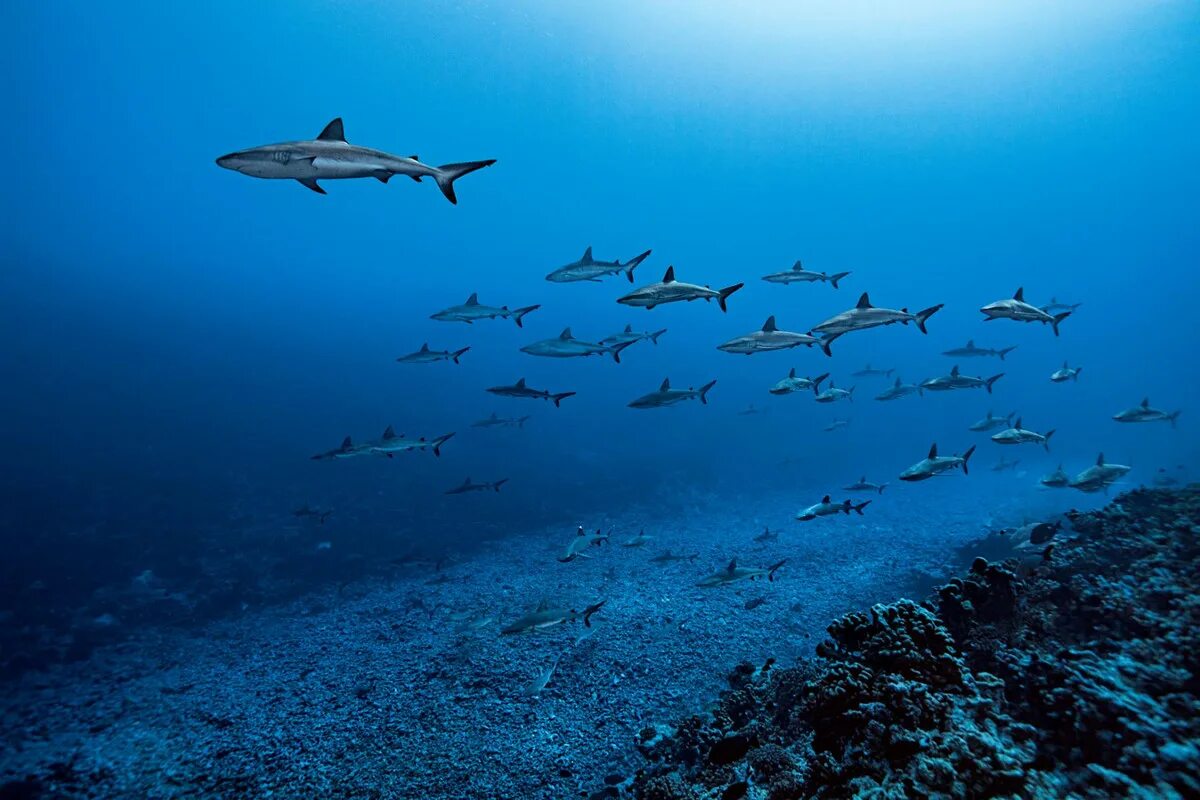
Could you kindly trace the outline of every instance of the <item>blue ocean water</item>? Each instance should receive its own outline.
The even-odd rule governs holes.
[[[1194,476],[1197,270],[1196,177],[1200,172],[1200,11],[1190,3],[765,4],[749,11],[721,3],[214,3],[13,5],[1,30],[8,113],[0,303],[5,607],[23,608],[33,580],[69,604],[141,571],[192,576],[202,560],[244,557],[247,576],[261,565],[307,559],[322,539],[358,559],[331,572],[348,581],[405,552],[468,552],[480,541],[618,520],[633,506],[668,519],[701,499],[736,512],[759,497],[789,493],[797,510],[861,476],[894,484],[866,512],[887,521],[891,492],[936,521],[941,503],[980,509],[981,527],[996,507],[1047,507],[1036,478],[1062,464],[1073,475],[1104,455],[1133,468],[1128,484],[1149,483],[1160,467]],[[291,181],[254,180],[216,167],[220,154],[268,142],[311,138],[338,116],[350,142],[439,164],[495,157],[496,165],[460,179],[453,206],[428,182],[327,181],[323,197]],[[863,291],[879,306],[916,309],[944,302],[923,335],[910,324],[852,333],[835,342],[831,359],[812,348],[744,357],[715,349],[775,315],[781,328],[800,332],[853,305]],[[632,287],[623,277],[560,286],[543,277],[593,247],[597,259],[626,259],[652,248],[633,286],[654,282],[673,264],[680,280],[719,286],[745,281],[723,314],[714,303],[681,303],[645,311],[614,302]],[[991,396],[979,389],[876,403],[886,380],[850,376],[868,363],[917,382],[959,367],[968,375],[1004,374]],[[611,358],[542,359],[518,350],[567,328],[593,342],[625,327],[668,332]],[[372,440],[389,425],[411,437],[456,433],[441,452],[318,463],[308,458],[343,439]],[[984,321],[978,309],[1021,288],[1033,303],[1082,303],[1056,339],[1048,326]],[[1020,414],[1029,429],[1056,429],[1049,454],[1032,445],[1003,449],[966,427],[989,411]],[[895,478],[935,443],[947,454],[977,445],[970,476],[908,486]],[[766,391],[791,368],[857,388],[852,402],[820,406],[804,393],[776,398]],[[524,322],[439,323],[429,316],[474,294],[489,305],[541,305]],[[667,379],[678,387],[717,381],[708,402],[640,412],[625,405]],[[535,388],[578,392],[561,405],[491,396],[484,388],[524,378]],[[759,280],[800,260],[813,270],[852,273],[840,283],[779,286]],[[301,505],[334,510],[327,527],[295,540],[273,532]],[[1182,414],[1178,425],[1118,425],[1111,416],[1143,400]],[[471,348],[459,364],[396,364],[426,341],[433,349]],[[971,338],[982,347],[1015,347],[1005,361],[941,356]],[[466,477],[508,481],[498,494],[445,496]],[[532,418],[521,428],[471,428],[491,413]],[[1084,368],[1078,381],[1054,385],[1047,377],[1065,361]],[[1105,497],[1071,493],[1058,508],[1101,504]],[[991,473],[1000,456],[1022,459],[1017,472]]]

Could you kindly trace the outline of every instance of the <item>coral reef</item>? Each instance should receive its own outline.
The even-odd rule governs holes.
[[[966,576],[948,582],[923,603],[902,600],[834,620],[815,658],[785,669],[739,665],[710,715],[688,717],[671,736],[658,732],[629,788],[634,797],[758,798],[847,797],[1200,797],[1200,524],[1200,490],[1136,490],[1097,512],[1068,514],[1074,534],[1060,534],[1035,563],[974,561]]]

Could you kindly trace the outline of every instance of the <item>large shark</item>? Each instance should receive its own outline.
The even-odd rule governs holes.
[[[767,568],[755,568],[737,567],[737,558],[733,558],[726,567],[704,578],[695,584],[699,587],[710,588],[723,586],[746,580],[754,580],[765,576],[770,582],[774,580],[774,573],[786,563],[787,559],[783,559]]]
[[[499,492],[501,487],[504,483],[509,482],[507,478],[492,482],[473,483],[469,476],[462,483],[444,492],[446,495],[462,494],[479,491],[489,491]]]
[[[773,273],[763,276],[762,280],[785,285],[800,282],[829,282],[836,290],[840,280],[851,274],[849,271],[837,273],[831,275],[824,272],[816,272],[803,269],[801,260],[797,260],[791,270]]]
[[[968,448],[962,456],[939,456],[937,446],[935,442],[931,447],[928,456],[907,469],[899,476],[900,480],[914,482],[929,479],[956,468],[961,468],[964,474],[969,474],[968,467],[968,460],[975,450],[974,444]]]
[[[312,460],[326,460],[343,459],[366,455],[370,453],[371,444],[361,444],[355,445],[350,436],[346,436],[339,447],[310,456]]]
[[[558,561],[565,563],[570,562],[578,558],[592,558],[584,551],[593,546],[599,546],[610,539],[609,535],[603,535],[599,529],[595,534],[589,534],[584,530],[583,526],[579,526],[576,534],[568,544],[562,555],[558,557]]]
[[[936,377],[925,381],[921,384],[921,388],[932,391],[947,391],[960,389],[985,388],[988,393],[992,393],[993,384],[1005,374],[1002,372],[986,379],[979,377],[961,375],[958,366],[954,365],[949,375]]]
[[[438,321],[461,322],[472,324],[475,320],[498,318],[512,318],[518,327],[523,327],[522,319],[527,314],[540,308],[540,304],[510,310],[508,306],[494,307],[480,304],[476,293],[472,293],[464,304],[449,307],[433,314],[430,318]]]
[[[1003,417],[994,416],[990,409],[986,416],[969,426],[969,430],[977,432],[984,432],[1010,426],[1015,412]]]
[[[825,516],[832,516],[838,513],[849,514],[852,510],[862,515],[865,508],[872,501],[866,501],[855,506],[849,498],[842,503],[832,503],[829,495],[825,495],[819,503],[810,506],[797,513],[795,517],[798,521],[810,521]]]
[[[1017,290],[1013,298],[994,302],[979,309],[985,316],[985,321],[990,321],[996,319],[1009,319],[1020,322],[1038,322],[1051,325],[1055,336],[1059,336],[1059,324],[1073,313],[1068,311],[1053,315],[1024,301],[1023,287]]]
[[[856,482],[843,488],[844,491],[859,492],[875,492],[882,494],[888,483],[882,483],[879,484],[868,481],[864,475]]]
[[[1058,383],[1065,382],[1069,380],[1078,381],[1078,376],[1081,371],[1082,367],[1072,368],[1068,366],[1068,362],[1064,361],[1062,367],[1054,372],[1050,376],[1050,381]]]
[[[600,278],[624,272],[632,284],[634,278],[634,269],[639,265],[651,254],[650,249],[624,263],[618,261],[598,261],[593,258],[591,245],[589,246],[580,259],[556,269],[546,276],[547,281],[564,283],[585,281],[600,282]]]
[[[385,455],[390,458],[399,453],[431,449],[435,456],[440,457],[442,445],[456,434],[450,433],[427,440],[423,437],[416,439],[408,439],[402,435],[397,435],[392,426],[388,426],[379,441],[368,445],[369,451],[375,454]]]
[[[1151,407],[1148,397],[1143,399],[1141,404],[1132,408],[1122,411],[1113,416],[1114,421],[1126,423],[1139,423],[1165,421],[1170,423],[1174,428],[1181,411],[1177,410],[1169,413],[1165,411]]]
[[[454,351],[444,350],[440,351],[430,350],[428,343],[424,343],[418,351],[397,358],[396,361],[402,363],[430,363],[447,360],[459,365],[459,358],[469,350],[470,346]]]
[[[594,355],[611,355],[615,363],[620,363],[620,352],[634,343],[632,341],[622,342],[610,345],[590,342],[574,338],[570,327],[564,329],[558,337],[535,342],[520,348],[521,352],[536,356],[556,358],[583,357]]]
[[[969,339],[965,346],[943,351],[943,355],[954,357],[997,357],[1002,361],[1008,353],[1016,349],[1016,346],[998,349],[980,347],[976,346],[973,339]]]
[[[727,311],[726,302],[729,296],[744,286],[742,282],[717,290],[704,286],[676,281],[673,265],[669,266],[661,282],[639,288],[617,300],[621,304],[649,309],[668,303],[701,299],[707,301],[716,299],[721,310]]]
[[[1105,491],[1114,483],[1131,470],[1130,466],[1108,463],[1104,460],[1104,454],[1100,452],[1094,465],[1081,472],[1069,482],[1068,486],[1086,493]]]
[[[601,344],[611,345],[621,343],[634,343],[639,341],[648,340],[657,345],[658,338],[663,334],[667,332],[667,328],[651,332],[637,332],[632,329],[632,325],[626,325],[625,329],[620,332],[606,337],[600,340]]]
[[[540,603],[535,611],[523,616],[511,624],[502,629],[501,635],[510,635],[541,630],[581,619],[586,627],[590,627],[590,617],[595,613],[600,610],[606,601],[602,600],[594,604],[587,606],[581,611],[551,608],[547,602]]]
[[[871,304],[868,293],[864,292],[860,297],[855,308],[840,313],[830,318],[813,328],[811,332],[826,335],[840,334],[898,323],[906,325],[910,322],[915,322],[918,329],[923,333],[928,333],[925,323],[932,315],[942,308],[944,304],[938,304],[913,314],[906,309],[898,310],[876,307]]]
[[[734,338],[718,346],[719,350],[730,353],[751,355],[755,353],[787,349],[818,344],[827,356],[831,356],[830,343],[841,334],[836,334],[820,339],[809,334],[778,330],[775,315],[771,315],[766,321],[760,330]]]
[[[1049,440],[1056,430],[1052,429],[1043,434],[1030,430],[1022,428],[1022,421],[1019,417],[1013,426],[991,436],[992,441],[1004,445],[1011,445],[1027,443],[1041,444],[1049,453]]]
[[[576,392],[551,393],[546,390],[537,390],[527,387],[526,378],[522,378],[512,385],[503,385],[486,388],[487,392],[502,396],[521,398],[552,400],[555,406],[559,407],[562,400],[575,395]]]
[[[822,381],[829,377],[829,373],[824,373],[814,378],[804,377],[798,377],[795,368],[791,368],[786,378],[779,380],[768,392],[774,395],[784,395],[801,391],[813,390],[814,394],[819,394],[819,386]]]
[[[494,411],[489,417],[472,423],[472,427],[484,428],[495,427],[514,427],[523,428],[524,423],[531,417],[527,415],[519,417],[509,418],[501,418]]]
[[[697,389],[692,388],[684,389],[672,389],[668,378],[662,382],[658,391],[646,394],[630,402],[627,406],[637,409],[644,409],[666,407],[682,401],[697,399],[703,404],[707,404],[706,394],[715,385],[716,380],[711,381]]]
[[[1055,472],[1043,476],[1039,481],[1040,485],[1050,488],[1065,488],[1069,486],[1071,481],[1070,477],[1064,471],[1062,464],[1059,464]]]
[[[904,384],[898,376],[893,385],[876,396],[875,399],[879,401],[890,401],[902,398],[913,394],[917,394],[923,397],[923,390],[921,386],[914,384]]]
[[[843,389],[836,386],[834,380],[830,378],[828,388],[816,394],[815,401],[819,403],[832,403],[842,400],[853,401],[853,393],[856,387],[853,386],[848,389]]]
[[[325,194],[325,190],[318,184],[319,180],[359,178],[375,178],[386,184],[393,175],[404,175],[418,182],[424,177],[432,177],[451,204],[457,202],[453,181],[467,174],[495,163],[495,159],[447,164],[437,167],[421,163],[416,156],[404,157],[350,144],[346,141],[342,119],[334,118],[314,140],[296,141],[265,145],[231,153],[216,159],[217,165],[252,177],[295,180],[315,192]]]

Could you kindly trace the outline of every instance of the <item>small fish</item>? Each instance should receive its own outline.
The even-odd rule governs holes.
[[[418,351],[397,358],[396,361],[402,363],[431,363],[439,361],[448,360],[456,364],[460,363],[459,358],[469,350],[469,346],[453,351],[447,350],[435,351],[430,349],[428,343],[424,343]]]
[[[774,581],[774,573],[787,563],[787,559],[783,559],[767,568],[755,568],[737,567],[737,558],[733,558],[725,568],[710,575],[697,582],[696,586],[706,588],[720,587],[745,580],[753,580],[764,577],[770,581]]]
[[[1026,443],[1034,443],[1041,444],[1049,453],[1049,440],[1056,430],[1052,429],[1043,434],[1030,430],[1022,428],[1022,421],[1019,417],[1013,426],[991,436],[992,441],[1005,445],[1012,445]]]
[[[943,355],[959,358],[964,357],[997,357],[1003,361],[1008,353],[1016,349],[1016,346],[998,349],[988,348],[984,348],[976,346],[974,340],[970,338],[965,346],[943,351]]]
[[[1174,428],[1181,412],[1177,410],[1170,413],[1151,407],[1148,397],[1143,399],[1140,405],[1120,412],[1112,417],[1116,421],[1126,423],[1140,423],[1162,421],[1168,421]]]
[[[1053,315],[1024,301],[1023,287],[1018,289],[1012,298],[994,302],[984,306],[980,310],[985,316],[985,322],[997,319],[1008,319],[1020,322],[1038,322],[1051,325],[1054,335],[1059,336],[1059,324],[1073,313],[1067,311]]]
[[[831,274],[824,272],[816,272],[803,269],[801,260],[797,260],[791,270],[773,273],[763,276],[764,281],[786,285],[799,282],[829,282],[835,290],[839,281],[852,273],[848,271]]]
[[[651,253],[650,249],[623,263],[618,260],[606,261],[596,260],[593,256],[591,247],[589,245],[580,259],[558,268],[546,275],[546,281],[562,283],[587,281],[592,282],[601,282],[599,278],[624,273],[632,284],[634,278],[634,271]]]
[[[1078,377],[1082,367],[1072,368],[1068,366],[1068,362],[1064,361],[1062,367],[1051,374],[1050,379],[1052,382],[1059,383],[1065,382],[1069,380],[1078,381]]]
[[[446,308],[431,315],[431,319],[439,321],[472,323],[478,320],[500,318],[512,318],[518,327],[523,327],[523,317],[541,307],[537,304],[510,310],[507,306],[495,307],[479,304],[477,293],[472,293],[463,304]]]
[[[838,513],[850,514],[852,510],[863,516],[863,510],[872,502],[868,500],[856,506],[848,499],[841,503],[832,503],[830,496],[826,494],[819,503],[811,505],[797,513],[795,517],[798,521],[809,521],[826,516],[832,516]]]
[[[652,309],[659,305],[668,303],[701,299],[708,301],[716,298],[721,311],[727,311],[726,302],[729,296],[743,287],[744,283],[739,283],[717,290],[702,286],[676,281],[673,265],[669,266],[661,282],[642,287],[618,299],[621,304]]]
[[[918,462],[899,475],[900,480],[912,482],[920,481],[935,477],[955,468],[962,468],[964,475],[969,474],[968,463],[970,457],[976,449],[974,445],[968,448],[962,456],[950,456],[942,457],[938,455],[937,443],[933,443],[926,459]]]

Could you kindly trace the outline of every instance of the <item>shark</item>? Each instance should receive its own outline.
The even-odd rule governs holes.
[[[805,282],[811,283],[818,282],[829,282],[835,290],[839,288],[838,282],[852,273],[848,271],[831,274],[824,272],[816,272],[804,269],[801,261],[797,260],[790,270],[773,273],[763,276],[762,281],[786,285],[794,283]]]
[[[969,426],[968,430],[979,432],[984,432],[1008,426],[1011,427],[1015,412],[1011,413],[1004,417],[994,416],[990,409],[986,416]]]
[[[809,334],[778,330],[776,322],[776,318],[773,314],[765,322],[760,330],[734,338],[718,346],[719,350],[730,353],[750,355],[760,352],[767,352],[817,344],[827,356],[832,356],[829,344],[841,334],[836,334],[820,339]]]
[[[996,463],[991,469],[991,471],[996,472],[1010,471],[1015,469],[1019,465],[1020,460],[1016,459],[1009,461],[1002,456],[999,462]]]
[[[1039,481],[1040,485],[1050,488],[1065,488],[1069,486],[1071,480],[1064,470],[1060,462],[1055,472],[1043,476]]]
[[[512,318],[518,327],[523,327],[523,317],[529,313],[540,308],[540,304],[513,309],[509,309],[507,305],[499,307],[488,306],[479,303],[477,293],[472,293],[463,304],[446,308],[433,314],[430,318],[439,321],[472,323],[477,320],[500,318]]]
[[[836,387],[835,382],[830,378],[828,388],[816,394],[815,401],[819,403],[831,403],[843,400],[852,401],[855,387],[844,389]]]
[[[445,164],[436,167],[421,163],[417,156],[398,156],[368,148],[349,144],[345,136],[343,120],[339,117],[330,121],[315,139],[268,144],[230,153],[215,159],[218,166],[257,178],[294,180],[318,194],[327,194],[317,181],[335,179],[374,178],[386,184],[393,175],[407,176],[417,182],[426,177],[432,178],[447,199],[453,204],[458,203],[453,182],[465,175],[496,163],[495,159]]]
[[[890,377],[895,371],[895,369],[881,369],[873,368],[868,362],[864,368],[851,374],[854,377]]]
[[[1083,303],[1064,303],[1057,300],[1057,298],[1052,296],[1046,305],[1041,306],[1041,310],[1047,313],[1052,314],[1063,311],[1074,312]]]
[[[424,343],[418,351],[397,358],[396,361],[402,363],[431,363],[439,361],[451,361],[455,364],[460,364],[459,358],[470,350],[469,346],[453,351],[448,350],[436,351],[430,349],[428,343]]]
[[[501,630],[501,635],[512,635],[529,632],[534,632],[581,619],[586,627],[591,627],[590,618],[605,605],[606,600],[601,600],[596,603],[585,607],[582,611],[554,608],[544,601],[532,612],[528,613]]]
[[[497,395],[518,398],[523,398],[552,400],[555,406],[559,407],[563,399],[576,395],[576,392],[552,393],[548,391],[531,389],[527,386],[525,378],[520,378],[515,384],[506,386],[504,385],[487,388],[486,391]]]
[[[914,314],[905,309],[896,310],[873,306],[868,293],[864,292],[860,297],[855,308],[842,312],[813,327],[811,333],[827,335],[840,334],[899,323],[905,325],[913,321],[922,333],[928,333],[926,323],[930,317],[942,308],[944,304],[937,304]]]
[[[1177,420],[1181,412],[1177,410],[1173,412],[1167,412],[1150,406],[1149,398],[1145,397],[1140,405],[1122,411],[1113,416],[1113,420],[1124,423],[1140,423],[1164,421],[1170,423],[1172,427],[1176,427]]]
[[[479,491],[493,491],[498,493],[502,485],[508,481],[507,478],[492,482],[473,483],[469,476],[462,483],[444,492],[446,495],[462,494]]]
[[[662,553],[649,559],[650,563],[664,564],[684,561],[693,562],[697,559],[699,554],[684,555],[678,554],[674,554],[668,549]]]
[[[608,345],[589,342],[575,338],[570,327],[566,327],[557,338],[547,339],[532,343],[520,348],[522,352],[535,356],[556,358],[583,357],[594,355],[611,355],[615,363],[620,363],[620,352],[632,345],[632,341],[624,342]]]
[[[764,526],[763,532],[753,537],[753,541],[760,543],[773,542],[778,540],[778,532],[772,532],[769,528],[769,526]]]
[[[1008,353],[1016,349],[1017,346],[998,349],[977,347],[973,339],[969,339],[965,346],[943,351],[943,355],[959,358],[964,357],[997,357],[1003,361]]]
[[[561,658],[561,654],[553,659],[549,666],[541,670],[530,682],[525,689],[525,695],[529,697],[537,697],[546,687],[550,681],[554,673]]]
[[[638,409],[645,409],[666,407],[687,400],[698,400],[703,404],[707,404],[707,393],[715,386],[716,380],[711,381],[697,389],[692,388],[682,389],[671,389],[669,378],[665,378],[657,391],[646,394],[628,403],[628,407]]]
[[[958,366],[954,365],[949,375],[932,378],[923,382],[921,386],[924,390],[937,391],[947,391],[959,389],[985,388],[988,393],[992,393],[993,384],[1006,373],[1000,373],[985,379],[980,377],[966,376],[960,374]]]
[[[490,417],[472,423],[472,427],[484,428],[497,427],[514,427],[523,428],[524,424],[531,416],[524,416],[512,418],[501,418],[494,411]]]
[[[985,316],[985,321],[990,321],[996,319],[1008,319],[1020,322],[1039,322],[1045,324],[1050,324],[1055,336],[1059,336],[1059,324],[1072,314],[1070,310],[1053,315],[1039,308],[1028,303],[1024,300],[1023,287],[1020,287],[1011,299],[997,301],[984,306],[980,310]]]
[[[1100,452],[1094,465],[1079,473],[1068,483],[1069,487],[1087,493],[1093,493],[1099,491],[1106,491],[1114,483],[1131,470],[1130,466],[1105,462],[1104,453]]]
[[[1059,383],[1065,382],[1069,380],[1078,381],[1078,377],[1082,367],[1072,368],[1068,366],[1068,362],[1064,361],[1062,367],[1051,374],[1050,379],[1052,382]]]
[[[822,429],[826,432],[831,432],[847,426],[850,424],[850,420],[846,419],[835,419]]]
[[[1027,443],[1041,444],[1049,453],[1049,440],[1056,430],[1052,429],[1043,434],[1030,430],[1022,428],[1022,421],[1019,417],[1012,427],[1001,431],[991,436],[992,441],[1004,445],[1011,445]]]
[[[634,271],[651,253],[650,249],[623,263],[618,260],[610,261],[599,261],[594,259],[590,245],[580,259],[556,269],[546,276],[547,281],[559,283],[578,282],[598,282],[603,277],[625,273],[630,283],[634,281]]]
[[[727,311],[727,298],[743,287],[744,283],[738,283],[716,291],[709,287],[677,281],[673,265],[669,266],[661,282],[641,287],[618,299],[618,303],[631,306],[652,309],[659,305],[676,302],[702,299],[706,301],[716,299],[720,308],[723,312]]]
[[[899,476],[900,480],[915,482],[929,479],[947,472],[956,468],[961,468],[964,474],[969,474],[968,463],[970,457],[976,449],[974,445],[968,448],[962,456],[939,456],[937,444],[933,443],[927,457],[908,468]]]
[[[844,491],[859,492],[869,491],[882,494],[884,490],[889,484],[885,483],[875,483],[868,481],[864,475],[856,482],[843,488]]]
[[[339,447],[310,456],[312,460],[328,460],[343,459],[366,455],[370,453],[370,444],[361,444],[355,445],[350,436],[346,436]]]
[[[733,558],[726,567],[698,581],[695,585],[704,588],[715,588],[746,580],[753,580],[764,577],[773,582],[775,572],[787,563],[787,559],[783,559],[766,568],[756,568],[738,567],[736,558]]]
[[[562,555],[558,557],[558,561],[567,563],[579,558],[592,558],[583,551],[593,546],[599,546],[610,539],[609,535],[603,535],[598,529],[595,534],[587,534],[583,526],[579,526],[576,534],[566,547]]]
[[[832,516],[838,513],[850,514],[852,510],[863,516],[863,509],[872,502],[868,500],[858,505],[853,504],[851,500],[847,499],[842,503],[832,503],[829,495],[825,495],[820,502],[812,505],[798,512],[795,517],[799,521],[809,521],[826,516]]]
[[[922,387],[916,384],[907,384],[903,383],[900,377],[897,377],[893,385],[874,397],[878,401],[890,401],[899,399],[914,394],[919,396],[923,396],[923,391]]]
[[[643,546],[654,538],[646,535],[643,528],[636,536],[622,543],[621,547],[631,548]]]
[[[648,340],[657,345],[658,338],[663,334],[667,332],[667,329],[661,329],[657,331],[649,332],[637,332],[633,330],[632,325],[627,324],[624,330],[618,333],[610,335],[600,340],[601,344],[609,345],[627,342],[632,343]]]
[[[294,510],[292,514],[299,519],[310,518],[315,520],[318,525],[324,525],[329,516],[334,512],[330,510],[323,511],[312,508],[307,504],[302,507]]]
[[[386,456],[391,458],[398,453],[431,449],[435,456],[440,457],[442,445],[456,434],[452,432],[427,440],[423,437],[414,440],[395,433],[393,427],[389,425],[379,441],[368,445],[369,452]]]
[[[780,380],[774,386],[768,390],[771,395],[784,395],[796,392],[812,390],[815,394],[819,394],[819,384],[829,377],[829,373],[824,373],[814,378],[797,376],[794,366],[786,378]]]

